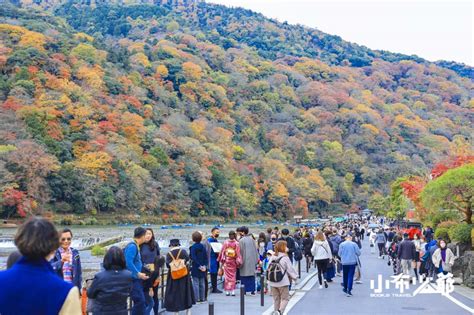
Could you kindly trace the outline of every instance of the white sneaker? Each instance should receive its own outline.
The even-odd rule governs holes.
[[[358,280],[354,282],[357,284],[362,284],[362,281]]]
[[[323,285],[319,285],[319,289],[323,289]]]

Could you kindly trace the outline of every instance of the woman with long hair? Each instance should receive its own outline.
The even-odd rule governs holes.
[[[415,246],[416,251],[413,263],[413,267],[415,274],[415,275],[418,280],[419,275],[419,271],[421,264],[420,257],[420,253],[422,249],[421,241],[418,233],[415,233],[414,236],[413,242]]]
[[[152,273],[156,273],[154,266],[155,261],[160,255],[160,248],[157,242],[156,242],[153,230],[150,228],[146,228],[145,241],[140,247],[140,253],[142,261],[146,271],[151,275]],[[159,277],[152,282],[148,280],[145,283],[144,288],[145,292],[144,292],[146,303],[146,311],[148,315],[153,308],[153,310],[155,315],[157,315],[159,306],[158,303],[158,291]]]
[[[323,287],[323,275],[326,271],[328,263],[333,257],[329,244],[323,232],[321,230],[316,234],[311,251],[317,266],[318,272],[319,288],[322,289]],[[324,278],[324,284],[325,288],[328,288],[327,280]]]
[[[229,231],[229,239],[224,242],[223,246],[219,255],[218,260],[222,265],[224,276],[224,290],[227,296],[231,295],[235,297],[236,277],[237,271],[241,264],[242,260],[239,243],[236,239],[236,233],[233,231]]]
[[[440,240],[438,243],[438,248],[434,252],[432,256],[432,261],[438,273],[442,273],[446,275],[447,273],[451,271],[454,264],[455,257],[451,249],[447,248],[447,244],[445,240]]]

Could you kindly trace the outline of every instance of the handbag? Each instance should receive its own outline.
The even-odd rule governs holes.
[[[218,276],[221,277],[224,275],[224,268],[222,267],[220,267],[218,271]]]

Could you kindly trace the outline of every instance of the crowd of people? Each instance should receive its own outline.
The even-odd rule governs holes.
[[[432,228],[428,226],[421,231],[416,231],[411,235],[395,227],[387,227],[376,230],[372,230],[368,233],[371,247],[374,248],[376,243],[379,251],[378,255],[381,260],[388,256],[387,264],[393,266],[393,272],[396,276],[401,273],[408,278],[413,276],[417,279],[423,280],[430,277],[434,283],[438,274],[442,273],[446,274],[451,271],[454,264],[455,256],[451,249],[447,248],[447,241],[440,237],[437,240],[433,239],[434,232]]]
[[[163,254],[151,228],[136,227],[132,239],[124,248],[113,246],[108,249],[103,259],[102,270],[83,288],[81,261],[79,251],[71,247],[73,232],[69,229],[64,229],[58,233],[54,225],[45,219],[31,218],[18,229],[15,240],[18,251],[9,256],[6,271],[0,272],[0,283],[9,283],[11,286],[0,286],[0,313],[4,315],[13,314],[82,314],[80,295],[88,297],[87,311],[93,314],[128,314],[129,309],[128,300],[132,300],[131,315],[158,314],[159,309],[158,288],[160,284],[160,274],[167,266],[166,287],[162,307],[168,312],[177,313],[184,311],[189,315],[194,304],[206,302],[209,294],[224,294],[230,297],[234,296],[237,286],[244,286],[246,295],[253,296],[261,290],[272,295],[274,303],[274,314],[283,314],[289,301],[290,291],[298,276],[293,262],[305,259],[308,266],[314,266],[317,270],[319,289],[327,289],[336,276],[342,276],[342,292],[348,297],[352,297],[353,283],[362,283],[361,258],[362,239],[368,236],[372,255],[377,247],[379,259],[387,259],[387,264],[393,266],[393,273],[398,274],[434,277],[440,272],[449,272],[454,262],[454,255],[443,239],[433,240],[433,229],[427,226],[422,233],[414,233],[411,237],[395,226],[384,225],[378,218],[351,220],[337,223],[329,222],[317,227],[300,226],[291,234],[289,228],[271,227],[255,236],[246,225],[230,231],[224,241],[220,241],[220,228],[214,227],[208,237],[201,231],[192,232],[192,244],[189,248],[181,245],[179,239],[170,239],[167,253]],[[223,291],[219,290],[218,277],[223,277]],[[370,228],[375,222],[380,223],[378,228]],[[265,281],[261,282],[260,274],[264,274]]]

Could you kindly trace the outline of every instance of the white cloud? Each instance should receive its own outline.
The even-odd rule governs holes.
[[[428,60],[433,61],[443,59],[474,65],[473,48],[473,3],[469,0],[319,0],[206,0],[209,2],[244,7],[263,14],[269,17],[295,24],[297,23],[316,28],[327,33],[341,36],[345,40],[364,45],[372,49],[380,49],[407,54],[415,54]]]

